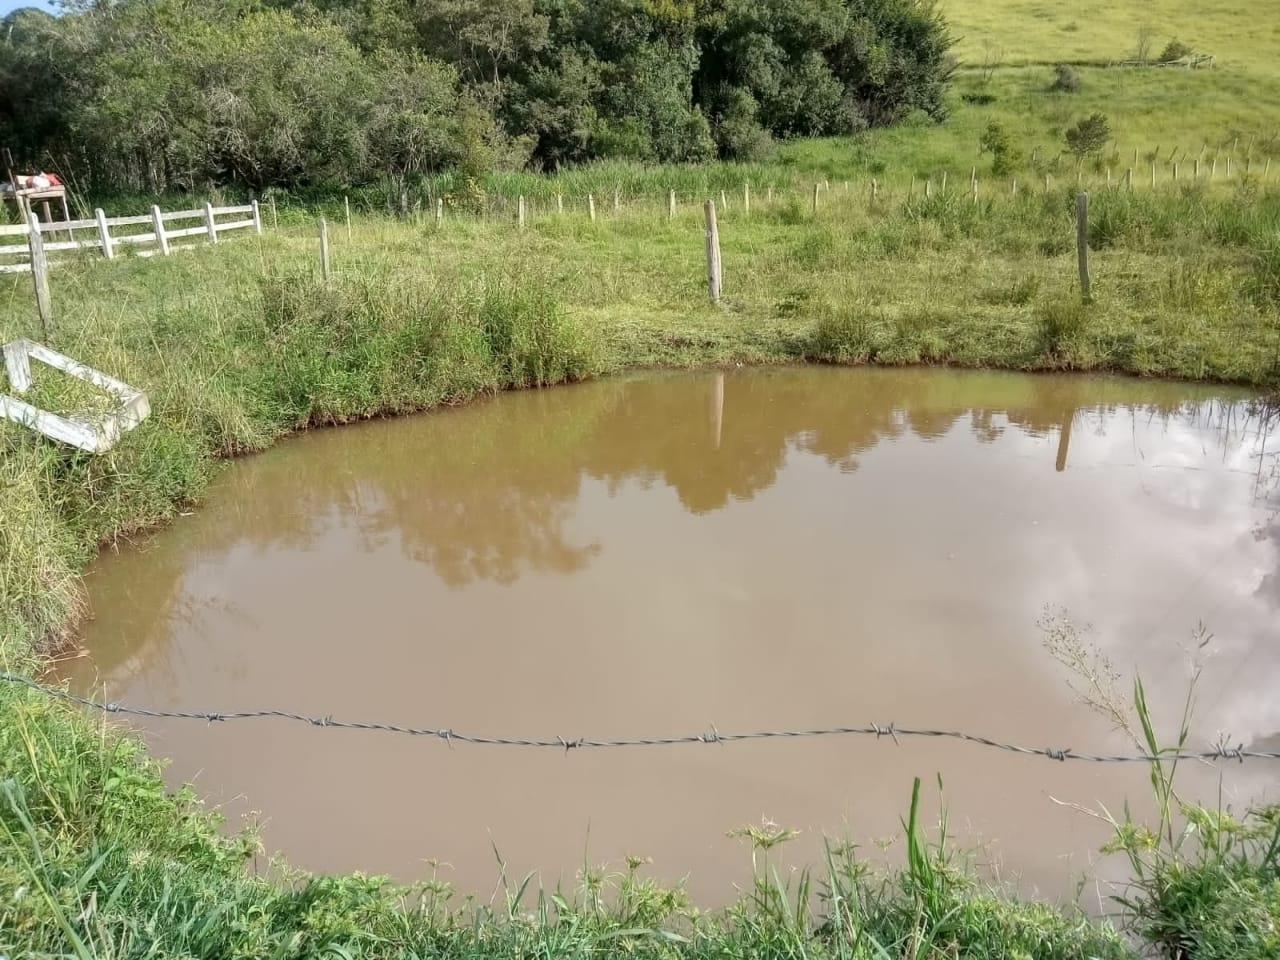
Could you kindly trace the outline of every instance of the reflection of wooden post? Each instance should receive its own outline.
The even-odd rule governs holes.
[[[1068,412],[1064,419],[1061,427],[1056,462],[1056,472],[1064,472],[1067,464],[1069,446],[1074,416],[1074,410]]]
[[[725,376],[723,372],[718,372],[715,376],[713,389],[712,406],[712,416],[714,431],[714,439],[715,449],[719,449],[721,445],[723,418]]]

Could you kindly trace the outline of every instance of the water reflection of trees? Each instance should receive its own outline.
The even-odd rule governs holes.
[[[511,582],[528,572],[571,574],[597,557],[602,544],[572,532],[572,521],[585,477],[614,492],[627,483],[668,486],[688,512],[705,515],[773,486],[791,448],[821,457],[839,470],[856,471],[863,456],[882,441],[907,435],[934,441],[962,428],[981,443],[994,443],[1009,429],[1058,441],[1045,456],[1046,468],[1069,469],[1071,429],[1148,431],[1175,420],[1226,452],[1272,425],[1256,409],[1236,403],[1186,401],[1190,387],[1133,381],[975,374],[944,371],[809,369],[623,380],[507,396],[460,410],[344,428],[290,442],[230,469],[205,512],[156,538],[145,561],[145,595],[128,598],[133,637],[161,637],[165,621],[184,610],[184,573],[194,563],[271,549],[322,550],[322,541],[339,529],[353,531],[366,551],[393,546],[453,587],[480,581]],[[1271,574],[1260,588],[1280,597],[1280,576]],[[1274,523],[1261,536],[1280,539]]]

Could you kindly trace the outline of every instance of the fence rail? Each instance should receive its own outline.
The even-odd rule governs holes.
[[[258,202],[249,204],[162,212],[155,206],[149,214],[109,218],[98,208],[93,219],[41,222],[32,217],[27,224],[0,225],[0,238],[23,237],[26,242],[19,244],[0,244],[0,260],[18,260],[0,264],[0,272],[29,272],[31,268],[31,235],[33,228],[39,231],[44,251],[100,250],[107,259],[114,259],[117,244],[154,244],[157,249],[147,252],[168,255],[174,250],[183,248],[169,245],[171,239],[206,236],[215,244],[220,234],[233,230],[251,229],[260,234],[263,227]],[[200,220],[199,225],[168,228],[166,223]],[[143,232],[119,232],[123,228],[149,226],[151,230]],[[77,238],[76,232],[90,232],[92,236]],[[235,217],[239,219],[219,221],[220,217]],[[65,235],[66,239],[42,239]]]
[[[1280,752],[1245,750],[1243,743],[1233,747],[1225,737],[1206,750],[1169,750],[1158,753],[1110,754],[1077,751],[1072,748],[1032,747],[1008,743],[960,731],[903,727],[892,723],[804,729],[720,733],[713,724],[707,731],[686,735],[610,739],[551,737],[535,738],[470,734],[448,728],[417,727],[377,722],[342,720],[332,716],[316,717],[278,709],[226,711],[167,711],[94,700],[12,673],[0,672],[0,682],[24,687],[51,698],[105,714],[155,719],[198,720],[209,723],[256,719],[281,719],[317,727],[389,733],[438,739],[451,746],[454,742],[464,744],[565,750],[596,748],[651,747],[702,744],[729,744],[752,740],[795,739],[859,736],[890,739],[899,746],[904,738],[943,739],[960,741],[987,748],[1064,762],[1068,760],[1101,763],[1138,763],[1259,759],[1280,761]]]

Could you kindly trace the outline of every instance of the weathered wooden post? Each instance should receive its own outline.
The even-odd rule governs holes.
[[[1216,177],[1217,161],[1216,155],[1212,160],[1209,175],[1210,179],[1214,179]]]
[[[167,256],[171,253],[166,232],[164,226],[162,215],[158,205],[152,205],[152,217],[153,229],[158,247],[163,256]]]
[[[1264,168],[1262,176],[1263,180],[1266,180],[1269,174],[1271,163],[1271,158],[1268,157],[1264,165]]]
[[[595,222],[596,218],[594,195],[589,193],[587,198],[588,202],[588,206],[589,218],[591,222]]]
[[[979,199],[978,190],[978,181],[976,177],[971,180],[971,188],[972,200],[974,204],[977,204]]]
[[[668,207],[669,219],[674,219],[676,215],[676,210],[677,204],[676,193],[674,190],[670,190],[668,196]]]
[[[1050,177],[1049,173],[1045,173],[1044,178],[1044,189],[1046,194],[1050,192]]]
[[[613,208],[615,215],[620,211],[621,203],[621,186],[615,186]]]
[[[813,189],[812,202],[812,209],[815,216],[818,212],[820,184],[815,182]]]
[[[1109,192],[1112,187],[1112,172],[1109,166],[1106,171],[1106,187]]]
[[[276,201],[273,194],[269,199],[273,226],[273,230],[278,230],[278,215]]]
[[[878,195],[879,187],[877,179],[873,178],[871,181],[871,199],[873,204],[878,201]]]
[[[772,183],[768,185],[766,198],[769,203],[772,204],[774,197],[774,187]]]
[[[1200,169],[1201,161],[1199,157],[1196,157],[1194,161],[1193,170],[1193,178],[1197,180],[1200,176]]]
[[[1082,300],[1086,303],[1091,302],[1091,288],[1088,261],[1088,192],[1079,192],[1077,196],[1077,245],[1078,267]]]
[[[344,207],[346,230],[349,243],[352,238],[352,226],[350,205],[349,201],[349,197],[344,195]]]
[[[207,233],[212,244],[217,244],[218,240],[215,218],[213,208],[211,203],[207,202],[204,205],[204,214]]]
[[[707,273],[709,297],[712,303],[718,303],[721,297],[722,281],[722,265],[715,202],[708,199],[705,204]]]
[[[931,197],[931,182],[932,184],[931,178],[926,180],[925,185],[925,198],[928,199]]]
[[[327,224],[325,218],[321,217],[319,223],[320,258],[321,262],[321,271],[322,279],[326,281],[330,278],[330,257]]]
[[[1018,186],[1016,177],[1011,178],[1010,193],[1011,198],[1016,198],[1017,194]]]
[[[442,226],[444,209],[444,201],[442,197],[436,199],[435,214],[435,223],[438,230]]]
[[[106,259],[113,259],[114,255],[114,247],[112,238],[110,234],[104,211],[100,207],[95,210],[95,217],[97,224],[101,246]]]
[[[720,210],[727,210],[728,205],[726,191],[722,189],[720,192]]]
[[[1231,176],[1231,157],[1229,154],[1225,159],[1225,175],[1228,180]]]
[[[263,231],[262,221],[259,201],[255,199],[251,201],[252,218],[256,235],[261,235]]]
[[[1153,189],[1156,187],[1157,177],[1157,164],[1153,161],[1151,165],[1151,186]]]
[[[1131,192],[1133,189],[1133,168],[1131,167],[1126,170],[1126,189]]]
[[[1172,178],[1174,182],[1177,182],[1179,178],[1179,164],[1175,161],[1172,165]]]
[[[518,228],[524,231],[526,223],[526,203],[524,195],[518,196]]]
[[[41,326],[42,341],[48,344],[53,320],[51,298],[48,276],[48,267],[38,215],[29,208],[28,213],[28,239],[31,271],[34,287],[36,304]]]
[[[563,212],[563,194],[558,192],[556,197],[557,207],[557,214],[562,216]]]
[[[744,215],[750,215],[750,186],[749,182],[744,182],[743,191],[744,204],[743,211]]]

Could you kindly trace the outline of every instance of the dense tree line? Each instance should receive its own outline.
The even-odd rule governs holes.
[[[0,49],[0,136],[21,164],[68,168],[93,189],[155,190],[230,182],[252,186],[347,183],[453,168],[476,174],[495,167],[553,167],[607,156],[652,161],[763,158],[777,138],[846,133],[894,121],[915,110],[941,120],[951,40],[932,0],[132,0],[66,0],[62,16],[21,9],[4,20]]]

